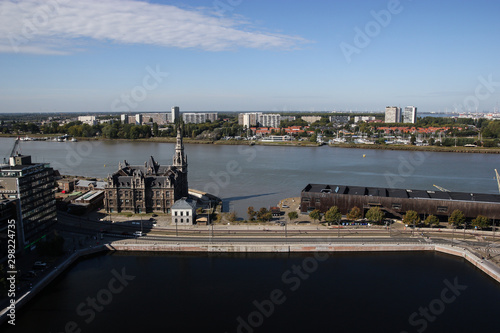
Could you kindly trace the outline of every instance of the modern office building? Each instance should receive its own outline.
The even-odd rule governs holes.
[[[112,175],[108,176],[105,191],[104,205],[107,212],[120,212],[125,211],[137,213],[157,212],[170,213],[173,203],[177,200],[188,197],[187,158],[184,154],[184,149],[180,127],[177,130],[177,141],[172,165],[161,166],[152,157],[141,166],[131,166],[125,161],[119,164],[119,169]]]
[[[56,208],[54,170],[46,163],[32,163],[30,155],[17,155],[11,157],[8,165],[0,167],[0,197],[3,199],[14,200],[18,200],[19,221],[17,221],[17,230],[19,243],[20,247],[28,249],[50,233],[57,221]]]
[[[385,123],[400,123],[401,121],[401,108],[394,106],[387,106],[385,112]]]
[[[18,212],[18,207],[19,203],[18,199],[0,199],[0,235],[5,235],[2,237],[0,237],[0,263],[4,262],[7,258],[9,246],[10,235],[14,235],[15,245],[15,250],[18,251],[21,247],[20,245],[19,234],[16,230],[20,228],[19,225],[20,218]],[[14,227],[9,227],[9,225],[15,225],[15,230]]]
[[[414,106],[406,106],[404,109],[402,116],[402,122],[405,123],[416,123],[417,119],[417,108]]]

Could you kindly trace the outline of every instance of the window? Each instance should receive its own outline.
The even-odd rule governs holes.
[[[114,193],[110,192],[109,193],[109,197],[110,197],[114,196],[112,194]]]
[[[167,198],[170,196],[170,192],[167,191],[165,194]]]
[[[183,216],[183,213],[185,212],[181,211],[180,214],[180,216]]]
[[[156,205],[159,206],[160,206],[160,200],[156,200]]]
[[[176,217],[175,221],[176,225],[178,223],[178,219]]]
[[[156,196],[159,197],[160,197],[160,192],[158,191],[156,191]]]
[[[181,223],[185,222],[183,221],[185,220],[181,219]]]
[[[178,214],[177,213],[179,212],[175,211],[174,215],[177,216]]]
[[[437,212],[440,213],[446,213],[448,211],[448,207],[444,206],[438,206],[437,208]]]
[[[188,210],[186,213],[186,216],[189,216],[190,215]]]

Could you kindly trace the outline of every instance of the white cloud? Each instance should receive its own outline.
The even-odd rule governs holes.
[[[242,47],[264,49],[290,49],[307,41],[300,37],[250,30],[244,21],[231,18],[223,18],[195,9],[183,9],[169,5],[161,5],[132,0],[88,0],[84,1],[62,0],[28,0],[20,1],[0,1],[0,53],[13,52],[44,54],[65,54],[73,52],[67,48],[68,42],[80,38],[87,38],[125,44],[145,44],[181,48],[197,48],[210,51],[218,51]]]

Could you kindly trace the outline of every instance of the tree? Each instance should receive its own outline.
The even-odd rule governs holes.
[[[448,220],[448,222],[456,226],[462,225],[466,220],[465,216],[463,212],[459,210],[454,210]]]
[[[233,211],[234,212],[230,212],[228,216],[228,220],[231,222],[235,222],[237,220],[237,216],[235,212]]]
[[[433,225],[438,226],[440,221],[439,220],[437,217],[431,214],[432,215],[426,216],[428,217],[424,220],[424,224],[432,227]]]
[[[410,140],[411,145],[415,145],[416,143],[416,136],[412,134]]]
[[[272,218],[272,212],[267,210],[266,208],[262,207],[257,213],[257,219],[260,221],[270,221]]]
[[[371,207],[367,212],[365,216],[368,220],[380,223],[383,219],[385,215],[385,213],[378,207]]]
[[[357,206],[354,206],[347,215],[347,218],[350,220],[356,220],[360,218],[362,216],[361,211]]]
[[[254,207],[253,206],[249,206],[247,211],[248,217],[250,221],[252,221],[256,218],[254,217],[258,214],[254,211]]]
[[[403,217],[403,223],[407,225],[415,225],[419,224],[421,220],[420,217],[416,211],[410,210],[406,212],[406,213]]]
[[[314,210],[309,213],[309,217],[313,219],[314,223],[316,220],[321,221],[322,217],[321,212],[317,209]]]
[[[155,122],[153,125],[153,134],[155,137],[159,136],[159,131],[158,124]]]
[[[487,227],[491,226],[491,220],[487,217],[482,215],[478,215],[477,218],[472,220],[472,225],[477,227],[481,229],[484,228],[489,228]]]
[[[337,206],[332,206],[325,214],[325,219],[328,223],[328,225],[332,224],[337,223],[341,220],[342,216],[342,214]]]
[[[294,211],[288,213],[288,217],[290,221],[291,222],[296,219],[298,218],[298,213]]]

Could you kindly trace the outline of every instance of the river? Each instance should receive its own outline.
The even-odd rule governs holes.
[[[499,193],[494,176],[494,168],[500,169],[500,156],[496,154],[472,154],[337,148],[333,147],[243,146],[200,144],[185,144],[185,152],[188,157],[189,187],[210,192],[221,197],[225,205],[225,210],[235,210],[239,217],[245,217],[248,206],[257,208],[275,205],[283,198],[300,196],[301,190],[309,183],[321,183],[364,186],[435,190],[434,184],[453,191],[484,193]],[[31,154],[35,162],[48,162],[62,174],[81,175],[93,177],[105,177],[117,170],[119,162],[125,160],[132,164],[142,165],[151,155],[162,165],[172,164],[175,145],[170,143],[136,142],[123,141],[61,142],[28,141],[20,143],[20,151],[24,154]],[[0,138],[0,153],[7,157],[13,145],[14,138]]]
[[[117,253],[98,256],[78,262],[16,314],[16,328],[6,325],[4,332],[240,332],[384,332],[498,332],[498,309],[500,305],[500,287],[496,282],[462,259],[441,254],[421,253],[248,254],[165,254]]]

